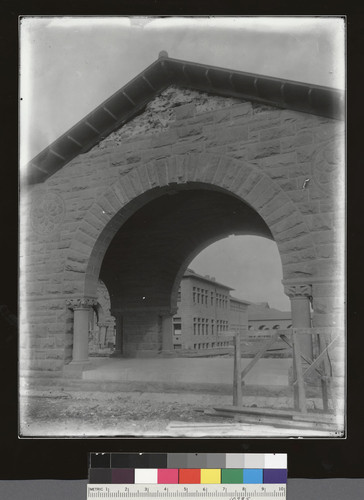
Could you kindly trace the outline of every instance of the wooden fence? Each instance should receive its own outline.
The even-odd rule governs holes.
[[[324,413],[329,413],[329,398],[335,404],[331,388],[331,383],[333,375],[329,351],[339,339],[343,339],[343,330],[336,328],[323,327],[321,328],[293,328],[282,330],[276,330],[264,331],[269,337],[263,346],[243,370],[241,366],[241,332],[227,332],[226,337],[233,341],[234,347],[233,403],[233,408],[240,413],[243,408],[243,381],[246,376],[269,349],[280,339],[292,349],[293,371],[294,413],[307,414],[307,407],[305,385],[305,379],[315,371],[320,380]],[[313,359],[301,352],[300,338],[304,336],[311,336],[314,354]]]

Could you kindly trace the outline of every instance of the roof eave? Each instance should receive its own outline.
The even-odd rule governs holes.
[[[156,96],[171,85],[190,88],[218,95],[254,101],[277,107],[314,114],[335,119],[342,119],[344,115],[344,93],[336,89],[237,71],[169,58],[163,55],[100,105],[31,160],[25,168],[25,182],[31,184],[43,182],[77,156],[89,150],[111,133],[133,118]]]

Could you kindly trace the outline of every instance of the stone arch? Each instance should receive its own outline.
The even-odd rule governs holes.
[[[300,212],[290,198],[278,184],[254,165],[222,155],[206,153],[188,153],[183,155],[176,155],[136,166],[120,176],[120,181],[107,188],[103,196],[96,200],[83,219],[72,241],[67,257],[65,269],[74,285],[74,296],[95,297],[97,282],[102,261],[110,242],[126,220],[141,207],[175,185],[189,186],[193,184],[225,192],[239,199],[254,209],[265,222],[278,246],[282,261],[284,279],[299,279],[315,275],[315,250],[311,235]],[[303,249],[297,255],[297,247]],[[73,268],[77,261],[77,270]]]

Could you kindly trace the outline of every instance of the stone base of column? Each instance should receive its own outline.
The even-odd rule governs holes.
[[[63,371],[64,375],[73,377],[82,378],[82,374],[85,368],[86,367],[90,365],[90,360],[86,360],[84,361],[73,361],[68,364],[64,366]]]

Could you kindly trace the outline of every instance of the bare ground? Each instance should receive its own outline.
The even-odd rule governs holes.
[[[135,392],[121,392],[115,393],[83,391],[65,391],[52,389],[23,391],[20,400],[20,420],[22,436],[62,437],[111,436],[176,436],[170,425],[182,425],[191,430],[187,435],[197,428],[201,431],[206,428],[206,435],[216,427],[214,434],[224,436],[229,436],[229,430],[236,432],[244,430],[243,435],[257,427],[250,424],[237,424],[233,418],[223,418],[206,415],[198,409],[232,405],[232,399],[230,395],[159,393]],[[289,397],[267,397],[247,396],[244,400],[244,405],[283,408],[287,408],[292,403]],[[273,434],[280,431],[271,427],[267,432]],[[312,408],[316,402],[312,401]]]
[[[74,425],[78,431],[82,428],[99,430],[100,434],[103,430],[120,428],[135,434],[153,431],[157,433],[163,431],[171,420],[187,422],[212,422],[217,420],[195,411],[197,401],[187,402],[190,397],[173,394],[123,393],[115,394],[74,392],[70,393],[43,391],[34,393],[22,397],[24,412],[24,424],[32,427],[36,421],[39,428],[47,428],[53,424],[60,429],[70,430]]]

